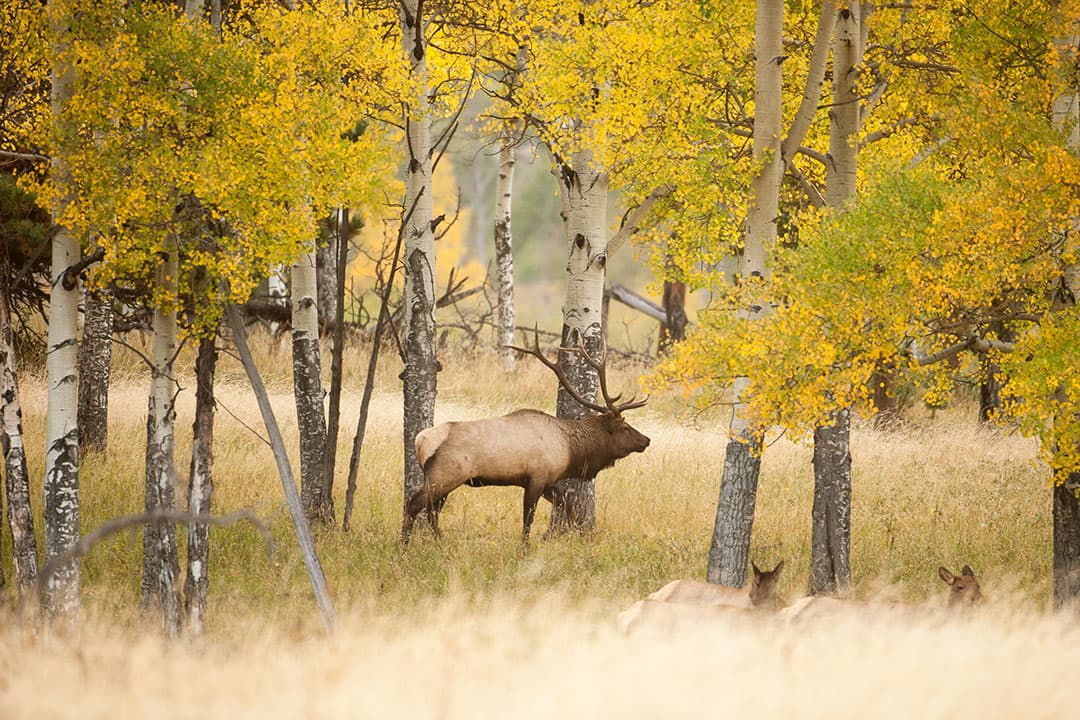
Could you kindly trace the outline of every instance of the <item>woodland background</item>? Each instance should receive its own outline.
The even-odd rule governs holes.
[[[690,715],[721,697],[745,711],[950,714],[972,707],[1006,716],[1033,707],[1068,715],[1080,566],[1080,402],[1077,219],[1080,215],[1080,6],[1070,0],[897,2],[672,0],[308,2],[13,1],[0,8],[0,350],[5,512],[0,542],[4,611],[0,706],[61,716],[78,702],[92,715],[108,713],[129,676],[140,688],[130,708],[169,706],[176,713],[403,711],[459,716],[487,707],[527,714],[577,706],[605,714]],[[544,368],[504,347],[529,342],[531,328],[582,395],[596,397],[601,379],[582,353],[605,358],[610,388],[651,399],[627,417],[653,444],[590,481],[567,479],[565,504],[541,508],[548,536],[518,543],[519,489],[456,491],[445,507],[441,541],[422,531],[405,550],[397,540],[402,506],[423,481],[412,438],[431,424],[540,407],[568,420],[587,413]],[[759,617],[689,634],[617,636],[614,612],[678,576],[741,587],[751,560],[767,566],[784,559],[783,596],[817,594],[940,605],[937,566],[974,566],[992,607],[974,616],[792,628]],[[504,689],[515,676],[540,678],[535,705]],[[222,679],[179,682],[179,675],[218,658]],[[424,677],[423,686],[375,691],[371,677]],[[42,696],[50,677],[65,689]]]

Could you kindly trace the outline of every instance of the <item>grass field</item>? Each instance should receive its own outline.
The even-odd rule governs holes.
[[[380,372],[363,458],[352,531],[317,529],[318,550],[341,618],[338,634],[324,639],[269,449],[250,429],[262,424],[238,364],[224,355],[219,373],[214,506],[219,514],[248,507],[271,524],[278,550],[269,558],[253,528],[213,529],[208,636],[167,646],[137,617],[141,536],[123,533],[98,546],[83,565],[84,633],[74,644],[27,636],[6,619],[0,635],[0,717],[71,717],[73,700],[81,718],[150,713],[179,717],[384,717],[406,713],[419,717],[547,716],[570,711],[582,717],[688,717],[719,709],[776,716],[953,716],[961,714],[1068,716],[1073,702],[1068,686],[1080,649],[1071,621],[1047,614],[1051,587],[1050,493],[1032,440],[975,425],[971,407],[955,407],[886,434],[858,424],[853,432],[852,556],[856,594],[942,606],[946,592],[935,569],[971,564],[992,602],[986,612],[956,621],[861,622],[795,629],[764,622],[734,622],[685,634],[621,638],[613,625],[616,612],[674,577],[703,577],[725,443],[723,417],[684,419],[678,394],[656,397],[631,420],[654,441],[647,452],[625,459],[597,480],[597,531],[534,541],[527,555],[519,550],[521,490],[460,488],[444,508],[440,543],[420,529],[406,553],[397,547],[401,500],[400,392],[395,361]],[[761,565],[787,561],[781,593],[790,600],[804,595],[808,569],[812,488],[810,448],[774,438],[763,459],[752,555]],[[83,458],[82,531],[141,508],[147,379],[128,353],[117,359],[110,409],[109,453]],[[526,406],[550,409],[555,387],[549,372],[526,360],[508,377],[491,358],[443,356],[437,420],[483,417]],[[259,358],[295,462],[296,433],[287,342],[272,350],[264,343]],[[24,421],[39,517],[45,405],[43,379],[27,369],[22,378]],[[180,360],[177,460],[181,488],[185,487],[193,406],[192,358]],[[349,352],[338,458],[347,459],[358,410],[364,351]],[[630,388],[644,368],[612,366],[611,387]],[[344,460],[335,485],[338,518],[344,503]],[[5,532],[2,562],[10,578],[10,541]],[[534,528],[545,528],[549,514],[543,502]],[[196,675],[207,683],[201,692],[186,685]]]

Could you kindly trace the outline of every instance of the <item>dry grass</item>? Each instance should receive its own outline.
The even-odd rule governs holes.
[[[772,716],[913,716],[1070,714],[1069,670],[1079,658],[1076,631],[1066,619],[1045,615],[1050,593],[1050,498],[1032,441],[975,427],[963,407],[900,432],[882,433],[858,426],[854,433],[853,563],[857,593],[940,605],[945,594],[935,568],[973,565],[996,609],[946,626],[938,620],[793,629],[737,622],[687,635],[618,637],[612,620],[619,609],[675,577],[703,575],[726,440],[716,418],[688,427],[676,418],[677,397],[656,398],[634,423],[654,439],[650,449],[603,473],[597,483],[598,528],[594,536],[535,540],[527,556],[519,552],[521,497],[517,489],[458,490],[444,509],[442,543],[420,531],[404,555],[396,545],[401,499],[400,392],[395,361],[380,371],[362,464],[352,533],[318,532],[320,554],[343,621],[338,635],[324,640],[286,514],[270,450],[243,426],[262,427],[237,363],[226,358],[219,374],[215,508],[223,513],[248,506],[271,522],[279,547],[274,559],[265,557],[257,533],[244,526],[212,531],[210,634],[202,644],[164,645],[137,623],[141,538],[122,534],[101,545],[84,564],[85,635],[74,645],[0,632],[0,717],[67,717],[75,699],[80,717],[159,713],[177,717],[486,716],[546,717],[572,709],[579,716],[683,717],[720,706]],[[769,446],[763,464],[752,555],[761,562],[788,561],[782,595],[801,596],[808,567],[812,481],[809,449],[781,439]],[[109,453],[82,463],[83,530],[141,507],[146,380],[130,356],[119,358],[111,405]],[[549,373],[526,362],[509,378],[487,357],[444,357],[437,419],[481,417],[523,406],[551,406],[554,388]],[[260,354],[279,420],[295,458],[295,414],[289,382],[289,347]],[[29,373],[23,378],[24,416],[38,503],[43,446],[44,382]],[[359,403],[359,384],[367,353],[348,357],[339,458],[347,458]],[[182,356],[177,453],[181,484],[185,483],[193,402],[191,358]],[[611,385],[628,388],[642,368],[615,367]],[[199,662],[206,693],[192,695],[185,684]],[[339,518],[344,500],[344,470],[339,470],[335,492]],[[5,535],[3,563],[10,574],[9,538]],[[546,506],[535,526],[547,525]]]

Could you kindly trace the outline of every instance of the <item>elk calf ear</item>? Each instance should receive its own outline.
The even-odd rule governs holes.
[[[972,570],[969,566],[965,564],[962,569],[961,575],[970,577],[974,577],[974,574]]]
[[[772,575],[778,575],[782,570],[784,566],[784,561],[782,558],[770,573]]]
[[[941,566],[938,570],[939,575],[944,582],[950,586],[954,584],[957,578],[949,572],[945,567]]]
[[[762,575],[761,571],[752,560],[751,562],[751,566],[753,574],[756,578]]]

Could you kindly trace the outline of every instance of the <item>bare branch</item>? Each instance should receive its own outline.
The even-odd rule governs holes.
[[[607,244],[607,254],[609,258],[632,236],[639,232],[641,225],[654,205],[659,199],[668,197],[674,192],[674,188],[670,185],[665,184],[653,190],[629,215],[624,217],[619,229],[612,237]]]
[[[147,525],[165,525],[170,524],[228,526],[243,520],[252,523],[263,538],[268,555],[272,557],[274,553],[274,542],[267,525],[249,510],[242,510],[225,516],[204,514],[193,514],[188,512],[168,509],[158,509],[152,511],[119,517],[105,522],[83,537],[74,545],[51,559],[37,576],[33,596],[39,601],[50,578],[61,568],[85,556],[101,541],[125,529]],[[20,599],[19,608],[22,609],[25,597]]]
[[[802,143],[817,111],[837,14],[833,0],[823,0],[821,11],[810,62],[809,70],[801,102],[787,135],[782,144],[782,157],[785,165],[789,164],[795,153]]]

